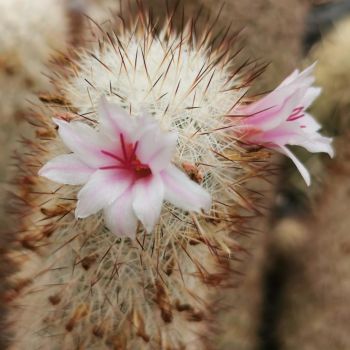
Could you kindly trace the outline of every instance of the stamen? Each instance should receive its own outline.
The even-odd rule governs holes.
[[[137,141],[134,146],[130,156],[129,158],[129,162],[133,162],[132,161],[136,153],[136,151],[138,147],[139,141]]]
[[[101,150],[101,153],[117,160],[122,163],[124,163],[124,160],[116,155],[104,150]]]
[[[106,166],[98,168],[101,170],[106,170],[117,169],[121,169],[125,170],[128,169],[124,166]]]
[[[303,107],[299,107],[294,109],[292,114],[288,117],[287,121],[294,121],[304,117],[304,114],[302,113],[304,109]]]
[[[103,166],[98,169],[103,170],[112,170],[117,169],[129,171],[133,173],[136,177],[136,179],[140,179],[152,175],[152,171],[147,164],[142,164],[140,160],[137,158],[136,153],[139,144],[138,140],[135,144],[126,144],[123,134],[120,134],[120,140],[124,159],[121,158],[114,154],[104,150],[101,150],[101,153],[110,157],[117,160],[117,161],[122,164],[118,165]]]
[[[120,133],[120,139],[123,153],[124,157],[124,162],[127,162],[128,160],[128,158],[126,148],[124,137],[122,133]]]

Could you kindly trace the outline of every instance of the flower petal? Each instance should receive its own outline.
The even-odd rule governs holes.
[[[310,107],[313,102],[319,97],[322,91],[322,89],[318,87],[314,87],[312,86],[307,89],[307,90],[304,97],[303,98],[301,104],[304,108],[306,110]]]
[[[282,153],[289,157],[293,162],[294,163],[308,186],[310,186],[311,182],[311,179],[309,171],[306,168],[300,161],[287,147],[283,146],[278,146],[277,149],[278,150]]]
[[[281,88],[282,87],[287,86],[295,82],[295,81],[298,77],[300,74],[300,73],[299,69],[295,69],[292,73],[283,80],[277,88]]]
[[[302,71],[297,74],[295,78],[291,83],[296,83],[300,84],[305,83],[309,85],[311,85],[313,84],[315,80],[314,76],[314,72],[316,65],[317,62],[315,62],[309,66]]]
[[[107,149],[111,146],[106,138],[103,139],[95,130],[84,123],[80,122],[71,122],[69,123],[55,118],[54,121],[59,127],[59,134],[65,145],[81,159],[83,159],[86,164],[96,169],[97,168],[104,165],[105,159],[101,153],[101,149]]]
[[[132,183],[132,179],[127,172],[123,171],[109,170],[97,170],[91,177],[85,186],[80,191],[78,194],[78,201],[75,213],[76,218],[85,218],[97,212],[103,208],[108,207],[128,189]]]
[[[302,135],[298,135],[290,138],[287,143],[290,145],[296,145],[300,146],[313,153],[327,153],[332,159],[334,155],[334,151],[332,145],[332,138],[325,137],[317,133],[316,135],[309,136],[308,134]]]
[[[249,116],[249,118],[253,118],[255,115],[259,115],[268,111],[274,110],[280,106],[288,95],[291,93],[291,89],[287,87],[283,89],[276,89],[260,99],[245,106],[235,108],[234,111],[237,114]]]
[[[305,88],[295,89],[294,88],[292,92],[288,87],[279,89],[278,94],[283,95],[285,99],[281,99],[281,96],[276,99],[271,95],[271,97],[268,101],[270,108],[266,107],[268,109],[257,109],[256,114],[245,118],[243,122],[245,126],[251,126],[256,129],[261,129],[259,130],[265,131],[277,128],[280,124],[284,123],[293,112],[294,109],[299,105],[301,100],[305,94],[307,89]]]
[[[298,121],[299,126],[303,128],[303,131],[307,133],[311,132],[312,133],[316,132],[321,129],[321,123],[320,125],[313,116],[306,112],[304,112],[304,117],[296,121],[297,123]]]
[[[280,121],[286,120],[280,112],[281,108],[285,109],[285,105],[288,98],[300,90],[304,91],[297,99],[294,95],[294,104],[293,108],[302,107],[306,110],[318,96],[321,92],[321,88],[313,87],[311,86],[315,80],[312,74],[315,66],[315,64],[313,64],[300,73],[297,69],[290,75],[274,90],[266,96],[255,102],[236,111],[237,112],[251,117],[246,119],[247,124],[260,122],[265,124],[264,131],[272,128],[279,124],[270,125],[269,122]],[[257,120],[253,120],[256,116]]]
[[[51,160],[47,163],[40,169],[38,174],[51,180],[63,184],[76,185],[85,184],[88,180],[95,170],[88,166],[83,162],[74,154],[67,154],[58,156]]]
[[[109,103],[103,96],[100,101],[98,109],[98,113],[100,117],[101,130],[115,138],[118,138],[121,133],[128,138],[132,135],[135,129],[135,122],[133,118],[129,114],[116,104]]]
[[[158,125],[157,128],[153,128],[144,133],[141,138],[139,142],[137,153],[138,158],[145,164],[149,165],[153,173],[157,173],[167,167],[171,161],[176,149],[177,141],[178,136],[176,132],[163,132],[160,130]]]
[[[164,186],[161,177],[157,175],[137,180],[133,187],[133,208],[136,215],[145,227],[149,234],[154,228],[159,219],[160,214],[164,197]]]
[[[134,238],[137,230],[138,220],[134,213],[132,205],[133,199],[132,193],[131,189],[129,189],[109,206],[104,209],[104,213],[105,223],[111,232],[119,236],[124,236]]]
[[[165,187],[165,199],[172,203],[174,205],[183,209],[183,210],[199,212],[203,209],[206,211],[210,210],[212,201],[209,193],[199,185],[193,181],[186,175],[174,165],[172,165],[161,173],[161,174]]]
[[[290,85],[302,86],[302,85],[306,86],[310,86],[314,83],[315,79],[313,75],[314,69],[316,65],[316,62],[311,65],[302,71],[300,72],[297,68],[295,71],[282,81],[282,83],[276,88],[279,88]]]

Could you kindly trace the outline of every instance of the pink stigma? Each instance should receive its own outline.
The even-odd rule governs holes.
[[[294,121],[304,117],[303,110],[304,112],[304,107],[298,107],[294,109],[292,114],[288,117],[287,121]]]
[[[125,142],[124,135],[120,133],[121,150],[122,155],[117,155],[101,149],[101,153],[117,161],[115,165],[101,167],[100,170],[106,170],[117,169],[126,170],[133,174],[136,178],[138,180],[152,175],[152,172],[150,168],[147,164],[143,164],[137,157],[136,153],[138,146],[138,141],[134,144]]]

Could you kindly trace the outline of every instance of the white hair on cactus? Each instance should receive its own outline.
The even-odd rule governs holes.
[[[79,114],[88,116],[95,115],[97,121],[99,116],[94,114],[99,100],[102,95],[107,95],[109,101],[121,106],[133,115],[140,115],[144,109],[162,124],[164,130],[176,130],[179,134],[177,156],[179,163],[188,162],[192,164],[203,163],[202,168],[210,169],[203,185],[214,195],[216,191],[222,191],[223,181],[228,178],[235,178],[232,168],[216,155],[237,146],[235,140],[230,137],[226,129],[220,130],[228,125],[226,116],[242,97],[246,91],[244,87],[236,89],[243,83],[238,76],[231,80],[229,70],[225,67],[214,65],[216,57],[209,57],[205,45],[198,50],[194,50],[187,44],[180,45],[182,38],[171,38],[165,42],[163,33],[158,37],[141,39],[134,35],[124,38],[118,49],[109,43],[101,50],[95,47],[95,51],[82,53],[78,66],[79,74],[67,83],[60,84],[60,88],[65,91],[66,98],[73,103]]]
[[[207,31],[196,41],[191,27],[177,35],[166,30],[157,35],[147,18],[141,14],[137,19],[135,26],[117,36],[108,34],[89,51],[83,51],[73,67],[71,77],[58,79],[56,83],[67,103],[64,108],[51,108],[52,115],[67,120],[80,120],[94,127],[98,124],[97,103],[102,94],[134,116],[145,110],[165,129],[177,131],[179,136],[175,160],[176,164],[199,182],[212,196],[214,204],[210,215],[190,213],[167,203],[163,208],[159,222],[151,234],[147,234],[140,225],[135,240],[116,237],[106,228],[101,213],[77,222],[72,214],[78,188],[70,186],[60,186],[30,173],[31,166],[37,169],[55,156],[67,152],[57,135],[47,109],[37,115],[35,121],[44,138],[30,145],[36,150],[24,160],[32,181],[29,190],[22,191],[30,208],[19,242],[40,254],[26,252],[28,263],[21,266],[21,278],[31,282],[24,288],[16,288],[15,305],[20,306],[20,312],[11,311],[9,318],[14,324],[14,348],[33,348],[70,349],[81,346],[91,349],[161,349],[172,348],[201,349],[211,326],[212,303],[216,300],[218,289],[213,286],[226,286],[230,270],[230,260],[239,247],[236,240],[244,229],[247,219],[242,215],[242,207],[253,211],[254,194],[243,191],[246,181],[257,174],[261,175],[259,164],[253,161],[264,159],[263,154],[244,151],[232,135],[226,114],[241,100],[254,73],[241,67],[233,68],[232,52],[223,41],[213,50]]]
[[[21,109],[27,102],[33,91],[45,88],[49,85],[48,80],[44,75],[48,63],[52,56],[66,50],[68,37],[68,19],[65,10],[64,0],[1,0],[0,5],[0,110],[1,118],[9,117],[15,112]]]

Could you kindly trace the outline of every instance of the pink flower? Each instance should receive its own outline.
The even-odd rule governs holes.
[[[108,103],[103,98],[99,106],[100,124],[99,132],[81,122],[67,122],[55,119],[54,121],[59,127],[59,134],[65,144],[73,153],[59,156],[50,161],[39,171],[40,175],[59,183],[74,185],[84,185],[78,194],[78,200],[75,214],[76,218],[85,218],[103,209],[106,226],[116,235],[135,237],[139,219],[148,232],[152,231],[160,216],[163,201],[166,200],[186,211],[194,211],[209,210],[211,206],[211,197],[202,187],[190,179],[171,162],[177,143],[177,134],[173,132],[162,132],[157,122],[148,117],[133,118],[117,106]]]
[[[242,140],[275,149],[291,158],[308,185],[310,185],[310,174],[306,168],[285,145],[296,145],[301,146],[313,153],[322,152],[328,153],[332,158],[335,154],[331,145],[332,139],[320,135],[318,131],[322,128],[311,115],[306,112],[308,108],[321,93],[321,89],[311,86],[314,82],[313,71],[315,64],[300,72],[296,70],[289,76],[273,91],[260,100],[249,105],[235,110],[235,113],[247,116],[239,122],[244,122],[238,129]]]

